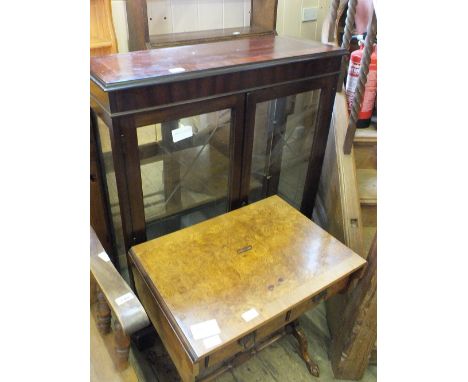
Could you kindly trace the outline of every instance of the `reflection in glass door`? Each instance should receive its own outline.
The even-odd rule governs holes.
[[[320,95],[320,89],[315,90],[276,99],[256,104],[252,158],[248,201],[251,203],[272,195],[277,194],[300,210],[303,199],[308,169],[316,127]]]
[[[228,208],[230,157],[231,109],[227,109],[205,114],[193,116],[177,120],[137,128],[146,225],[148,240],[177,230],[226,212]]]

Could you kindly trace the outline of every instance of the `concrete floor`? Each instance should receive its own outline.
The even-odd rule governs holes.
[[[327,354],[330,341],[330,336],[326,321],[325,305],[323,303],[316,308],[306,313],[299,321],[308,339],[309,345],[309,353],[318,364],[320,368],[320,377],[316,378],[309,373],[303,361],[299,356],[297,343],[294,337],[290,335],[285,336],[278,341],[269,346],[245,363],[236,367],[217,378],[215,382],[266,382],[275,381],[286,382],[319,381],[323,382],[335,381]],[[175,382],[180,380],[173,364],[161,343],[157,342],[152,348],[141,353],[133,349],[133,362],[140,381],[155,382]],[[377,378],[377,366],[369,366],[366,371],[361,381],[366,382],[375,382]]]

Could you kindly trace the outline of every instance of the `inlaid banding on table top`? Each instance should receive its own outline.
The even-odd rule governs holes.
[[[267,36],[246,39],[164,48],[103,56],[91,57],[91,76],[104,87],[112,87],[151,79],[152,83],[157,83],[164,79],[176,80],[192,76],[196,72],[219,70],[224,72],[229,71],[231,67],[242,65],[278,65],[278,60],[286,60],[292,62],[303,59],[318,59],[330,56],[338,56],[343,55],[343,49],[329,45],[324,45],[316,42],[289,37]]]
[[[326,288],[346,277],[365,264],[363,259],[277,196],[273,196],[253,204],[148,242],[133,247],[130,253],[137,267],[146,277],[180,328],[198,358],[209,353],[202,340],[195,340],[190,330],[191,326],[214,319],[221,330],[219,336],[223,344],[234,340],[276,316],[284,314],[297,304],[302,303],[321,293],[320,298],[324,297]],[[242,315],[253,308],[259,315],[249,321],[243,320]],[[249,250],[239,253],[239,249],[249,246]]]

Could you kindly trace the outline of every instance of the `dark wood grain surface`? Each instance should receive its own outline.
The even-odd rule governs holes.
[[[268,36],[258,37],[228,41],[140,51],[123,54],[117,54],[91,58],[91,77],[104,87],[117,84],[121,85],[151,79],[156,83],[158,79],[167,78],[174,82],[179,78],[186,78],[188,74],[195,72],[229,68],[233,66],[255,64],[264,64],[281,60],[288,62],[298,59],[323,58],[321,57],[343,55],[342,49],[320,43],[288,37]]]
[[[151,48],[159,48],[184,45],[189,45],[238,39],[245,38],[269,35],[274,35],[274,31],[255,26],[251,26],[247,27],[227,28],[221,29],[187,32],[163,34],[154,35],[150,36],[150,40]]]
[[[214,349],[207,348],[203,340],[194,338],[191,329],[193,325],[215,319],[221,331],[219,348],[263,325],[343,279],[364,265],[364,260],[277,196],[272,197],[193,226],[133,247],[130,252],[132,261],[152,287],[153,293],[161,298],[160,304],[167,307],[165,314],[173,317],[194,354],[196,358],[204,356]],[[258,316],[247,322],[241,315],[253,308],[258,312]]]

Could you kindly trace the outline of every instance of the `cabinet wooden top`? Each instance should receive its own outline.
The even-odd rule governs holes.
[[[330,45],[326,45],[316,42],[288,37],[264,36],[211,43],[164,48],[140,51],[122,54],[116,54],[91,58],[91,79],[101,86],[104,90],[108,90],[136,86],[142,86],[210,75],[226,73],[242,69],[234,67],[241,66],[245,69],[250,69],[259,66],[277,65],[278,61],[291,62],[344,54],[344,50]]]
[[[188,351],[198,359],[209,354],[217,348],[242,337],[274,318],[303,302],[352,273],[365,264],[363,259],[277,196],[274,196],[187,228],[133,247],[130,251],[131,259],[145,279],[173,326],[177,323],[179,334]]]

